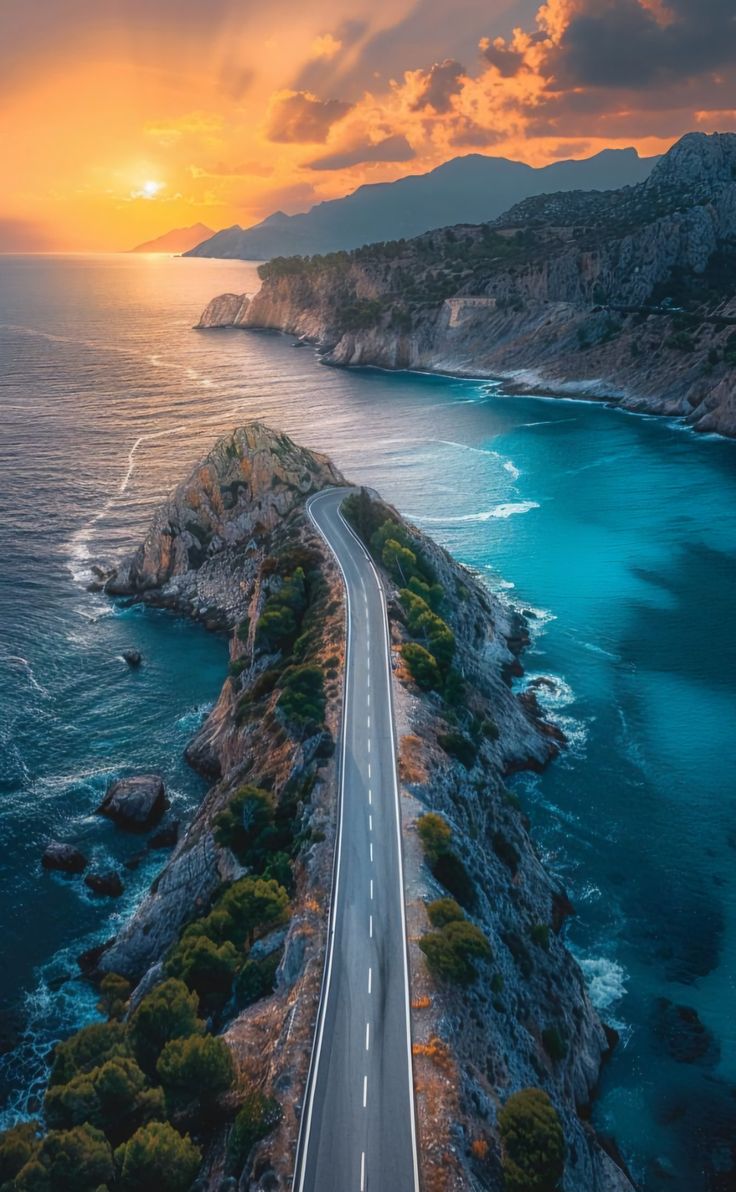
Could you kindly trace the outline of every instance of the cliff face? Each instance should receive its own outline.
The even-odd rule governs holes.
[[[567,1145],[567,1192],[629,1192],[629,1181],[604,1152],[583,1118],[609,1045],[576,963],[565,947],[560,930],[570,905],[535,853],[524,816],[504,785],[505,776],[521,767],[543,767],[559,749],[559,733],[536,717],[533,698],[517,698],[510,685],[527,632],[523,620],[493,597],[476,577],[388,507],[380,506],[427,561],[444,596],[443,613],[455,637],[455,667],[465,683],[461,704],[452,711],[438,692],[419,692],[404,664],[401,648],[408,635],[405,611],[387,573],[399,728],[417,1094],[424,1179],[428,1192],[475,1187],[501,1192],[497,1112],[508,1093],[532,1085],[546,1088],[561,1117]],[[336,779],[333,746],[340,729],[345,597],[336,566],[304,512],[306,494],[343,479],[329,461],[254,423],[219,441],[155,518],[142,546],[122,564],[107,590],[173,608],[232,630],[230,671],[217,704],[188,750],[189,759],[215,781],[190,826],[135,915],[103,955],[99,966],[138,982],[135,1000],[162,978],[162,960],[186,923],[208,911],[215,896],[247,870],[218,834],[218,818],[245,782],[271,792],[280,822],[292,823],[294,890],[289,924],[259,940],[251,955],[280,954],[273,989],[242,1010],[232,1005],[222,1026],[237,1066],[240,1089],[256,1087],[276,1096],[283,1109],[281,1124],[251,1154],[238,1187],[288,1189],[320,984],[330,892],[335,826]],[[429,809],[441,813],[452,828],[453,847],[476,891],[471,917],[484,929],[494,956],[468,989],[433,982],[416,940],[428,927],[426,901],[447,894],[424,860],[415,820]],[[296,658],[324,674],[325,725],[294,733],[285,722],[279,701]],[[306,609],[291,659],[264,634],[266,615],[299,568],[307,577]],[[220,1190],[228,1126],[225,1121],[209,1147],[201,1186]],[[448,733],[468,725],[489,725],[463,762],[448,752]],[[551,1058],[549,1031],[562,1042]]]
[[[736,134],[688,134],[660,161],[645,182],[616,191],[559,193],[526,199],[492,224],[453,227],[416,238],[319,258],[275,260],[263,269],[264,285],[246,309],[239,309],[230,325],[278,328],[316,341],[330,363],[419,369],[508,378],[520,391],[540,391],[611,399],[630,409],[683,417],[698,429],[736,435]]]

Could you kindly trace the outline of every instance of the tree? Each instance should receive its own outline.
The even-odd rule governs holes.
[[[490,959],[492,954],[488,941],[480,928],[466,920],[452,920],[439,930],[425,934],[419,941],[419,946],[425,955],[431,971],[437,978],[461,984],[470,984],[477,976],[474,959]]]
[[[170,978],[157,986],[143,999],[130,1020],[129,1033],[134,1053],[142,1069],[151,1077],[155,1074],[157,1061],[164,1046],[172,1039],[202,1033],[205,1024],[197,1017],[198,1001],[197,994],[190,991],[182,981]]]
[[[66,1131],[52,1131],[46,1135],[35,1154],[20,1171],[15,1179],[14,1192],[95,1192],[99,1187],[112,1181],[114,1172],[111,1148],[103,1133],[87,1123]]]
[[[167,958],[165,968],[168,976],[179,979],[198,995],[204,1009],[218,1004],[229,995],[234,977],[243,959],[237,948],[229,940],[219,943],[204,934],[185,933],[181,940],[172,950]]]
[[[461,921],[465,920],[465,914],[457,902],[451,898],[442,898],[430,902],[427,906],[428,916],[433,927],[441,928],[454,921]]]
[[[81,1029],[69,1038],[56,1045],[49,1082],[51,1086],[58,1084],[65,1084],[80,1072],[88,1072],[111,1058],[129,1053],[125,1029],[118,1021],[107,1023],[95,1023]]]
[[[289,902],[287,891],[273,879],[246,877],[230,886],[219,904],[221,909],[229,919],[229,937],[238,947],[251,946],[257,933],[261,933],[285,921]]]
[[[274,1129],[281,1119],[282,1113],[281,1107],[275,1099],[256,1091],[247,1096],[235,1119],[228,1143],[228,1162],[231,1169],[237,1173],[241,1171],[254,1145]]]
[[[414,680],[422,690],[438,689],[441,685],[441,674],[435,658],[424,646],[414,642],[408,642],[403,645],[401,649],[402,656],[407,665]]]
[[[164,1104],[161,1090],[151,1088],[143,1072],[134,1059],[127,1057],[114,1057],[88,1073],[78,1073],[68,1084],[51,1086],[47,1091],[44,1106],[48,1125],[55,1128],[68,1129],[86,1122],[103,1131],[113,1146],[128,1138],[138,1126],[153,1118],[163,1116]]]
[[[237,791],[226,808],[217,817],[215,823],[215,837],[218,843],[231,849],[244,864],[254,864],[264,844],[266,836],[274,821],[274,800],[271,794],[254,786],[245,786]]]
[[[555,1192],[559,1188],[563,1173],[565,1148],[562,1127],[556,1111],[547,1094],[541,1088],[528,1088],[511,1095],[499,1113],[499,1124],[502,1146],[502,1164],[507,1192]]]
[[[25,1122],[17,1125],[0,1134],[0,1187],[10,1182],[33,1157],[41,1144],[38,1134],[39,1125],[35,1122]]]
[[[151,1122],[137,1131],[130,1140],[116,1150],[115,1156],[120,1192],[187,1192],[196,1177],[201,1161],[201,1151],[191,1141],[188,1134],[182,1137],[169,1123]]]
[[[440,855],[448,850],[452,839],[452,829],[444,817],[437,813],[430,812],[421,816],[417,821],[417,830],[424,849],[425,856],[430,865],[435,862]]]
[[[198,1120],[210,1117],[219,1097],[231,1088],[234,1077],[234,1070],[230,1051],[224,1040],[208,1035],[171,1040],[164,1048],[158,1061],[157,1071],[165,1092],[167,1106],[170,1113],[186,1111],[194,1114]]]
[[[121,975],[110,972],[103,977],[100,986],[100,999],[97,1004],[97,1009],[106,1015],[108,1019],[118,1020],[122,1018],[131,990],[130,982]]]
[[[396,581],[406,584],[417,569],[417,559],[414,552],[394,539],[390,539],[384,543],[381,553],[381,562]]]

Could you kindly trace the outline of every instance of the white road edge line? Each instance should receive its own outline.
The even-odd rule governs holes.
[[[333,966],[335,930],[339,892],[340,859],[342,850],[345,768],[347,745],[346,725],[348,720],[349,690],[348,677],[351,657],[352,617],[348,582],[343,566],[334,550],[333,554],[343,578],[346,607],[346,647],[343,686],[342,747],[340,757],[340,777],[338,795],[338,819],[337,848],[334,854],[327,951],[320,993],[320,1002],[318,1010],[318,1027],[313,1040],[307,1083],[307,1113],[301,1113],[296,1155],[299,1167],[298,1190],[303,1192],[306,1173],[310,1135],[315,1093],[325,1027],[326,1011]],[[307,513],[317,531],[330,546],[312,513],[311,506],[315,498],[311,497],[306,504]],[[364,1186],[364,1153],[361,1162],[361,1192]]]

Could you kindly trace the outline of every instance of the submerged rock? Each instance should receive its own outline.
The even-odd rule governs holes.
[[[118,897],[123,893],[124,887],[119,875],[116,871],[112,870],[101,873],[91,873],[87,875],[84,880],[85,884],[92,892],[101,896],[112,897]]]
[[[654,1033],[669,1056],[678,1063],[712,1065],[717,1061],[719,1054],[717,1041],[700,1019],[694,1007],[674,1003],[666,997],[656,998],[654,1013]]]
[[[132,649],[125,649],[122,654],[123,657],[130,667],[137,668],[142,663],[142,655],[138,650]]]
[[[73,845],[66,843],[53,841],[49,844],[44,851],[42,858],[42,864],[45,869],[75,874],[81,873],[89,864],[88,859]]]
[[[158,774],[145,774],[117,780],[110,787],[96,812],[111,819],[120,827],[133,831],[144,831],[154,826],[161,818],[168,805],[163,780]]]
[[[152,836],[148,842],[148,848],[154,850],[172,848],[178,843],[180,823],[176,820],[164,825]]]

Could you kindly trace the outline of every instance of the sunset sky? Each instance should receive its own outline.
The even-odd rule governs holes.
[[[125,249],[171,228],[201,221],[214,228],[255,222],[278,208],[293,213],[367,183],[425,171],[459,153],[488,152],[539,164],[562,157],[581,157],[607,146],[635,145],[644,154],[660,152],[686,130],[736,130],[736,6],[733,0],[550,0],[540,7],[536,0],[415,0],[315,0],[310,4],[279,0],[5,0],[0,4],[0,137],[3,148],[3,185],[0,194],[0,251]]]

